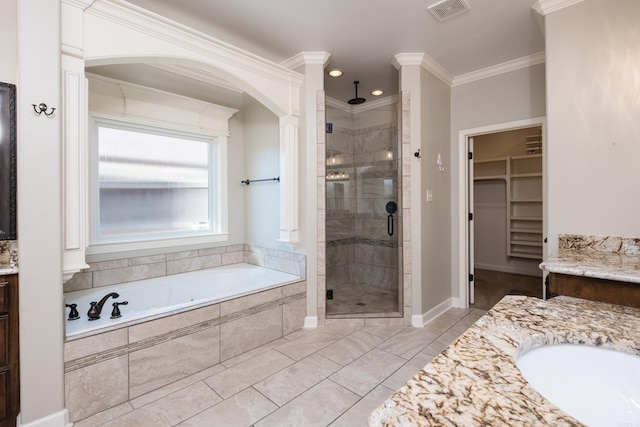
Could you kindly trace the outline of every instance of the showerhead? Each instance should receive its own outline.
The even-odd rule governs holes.
[[[355,105],[361,104],[365,102],[367,100],[364,98],[358,97],[357,87],[358,88],[359,81],[354,81],[355,89],[355,97],[349,100],[348,99],[348,104]]]

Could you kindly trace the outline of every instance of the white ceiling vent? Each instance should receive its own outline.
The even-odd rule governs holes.
[[[428,10],[435,16],[438,21],[443,21],[469,10],[470,10],[470,6],[468,4],[465,0],[443,0],[433,5],[428,7]]]

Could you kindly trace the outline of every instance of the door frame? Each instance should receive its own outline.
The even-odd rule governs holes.
[[[548,147],[546,147],[546,116],[532,118],[460,130],[458,137],[458,145],[460,149],[458,159],[458,210],[457,214],[458,222],[458,261],[459,307],[469,308],[469,278],[470,270],[469,261],[470,231],[468,215],[472,210],[471,201],[469,200],[471,171],[469,165],[468,154],[469,150],[468,139],[476,136],[537,126],[542,127],[542,159],[543,211],[543,239],[547,238],[547,225],[548,221],[547,212],[547,159]],[[547,246],[543,244],[543,260],[547,257]]]

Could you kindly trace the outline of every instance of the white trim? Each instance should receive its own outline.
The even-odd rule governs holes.
[[[86,213],[87,195],[87,151],[86,153],[88,84],[84,74],[84,65],[83,61],[62,54],[61,58],[62,88],[61,92],[62,98],[62,181],[63,203],[63,282],[67,281],[76,273],[89,267],[85,261],[85,251],[87,244],[87,217]]]
[[[86,73],[89,84],[89,113],[96,113],[105,114],[114,118],[119,116],[118,120],[133,121],[146,126],[153,125],[180,131],[203,133],[214,136],[228,136],[228,122],[239,110],[152,88],[92,74]]]
[[[69,414],[67,409],[62,409],[64,410],[58,412],[39,419],[33,421],[28,423],[22,423],[21,418],[21,414],[18,415],[17,420],[17,426],[20,427],[71,427],[73,424],[69,420]]]
[[[453,85],[454,76],[450,73],[442,66],[432,58],[425,54],[422,62],[421,66],[450,87]]]
[[[452,86],[458,86],[506,73],[517,70],[540,64],[545,62],[545,52],[543,51],[538,53],[499,64],[475,71],[454,77]]]
[[[306,316],[304,320],[304,324],[303,328],[314,328],[318,327],[318,317],[316,316]]]
[[[443,82],[449,86],[451,86],[454,78],[448,71],[435,60],[424,53],[400,53],[395,55],[392,61],[392,65],[398,69],[402,66],[419,65],[431,73]]]
[[[543,140],[546,140],[546,117],[537,117],[522,120],[467,129],[460,130],[458,134],[458,147],[460,147],[458,158],[458,210],[457,214],[458,222],[458,278],[460,307],[465,308],[469,307],[468,284],[468,246],[469,240],[467,223],[469,210],[467,192],[468,180],[467,153],[467,138],[479,135],[518,129],[535,126],[542,126]],[[547,224],[547,213],[546,192],[543,187],[543,224]],[[543,153],[543,171],[545,170],[547,149]],[[546,254],[546,247],[543,247],[543,258]]]
[[[396,94],[365,103],[355,107],[349,104],[327,96],[326,99],[326,106],[335,108],[348,113],[355,114],[395,104],[399,102],[400,98],[401,97],[397,94]]]
[[[244,91],[226,80],[205,70],[199,69],[193,66],[187,67],[179,64],[161,63],[145,63],[147,66],[169,72],[209,84],[234,92],[242,94]]]
[[[280,65],[293,70],[302,66],[309,64],[320,64],[324,67],[327,63],[331,55],[327,52],[319,51],[321,52],[301,52],[281,62]]]
[[[546,58],[545,52],[543,51],[538,53],[474,71],[456,76],[454,76],[432,58],[423,53],[401,53],[396,55],[392,61],[392,65],[398,69],[402,66],[409,65],[419,65],[439,79],[450,87],[453,87],[484,79],[517,70],[540,64],[545,62]]]
[[[289,115],[299,115],[299,92],[304,80],[302,75],[292,70],[161,16],[140,8],[122,0],[95,0],[84,12],[75,24],[85,30],[76,35],[77,40],[68,40],[67,44],[83,47],[85,65],[89,66],[141,62],[164,62],[175,63],[178,58],[183,65],[192,65],[203,70],[216,69],[216,73],[232,85],[245,91],[258,100],[278,116]],[[116,37],[109,43],[104,44],[104,33],[121,34],[125,32],[144,36],[130,38]]]
[[[451,308],[455,307],[453,298],[448,298],[448,299],[439,304],[421,315],[412,315],[411,320],[411,325],[414,327],[423,327],[437,318],[443,314]]]
[[[536,3],[531,8],[541,15],[544,16],[548,14],[576,4],[581,2],[584,0],[540,0]]]
[[[90,121],[91,135],[89,139],[89,156],[90,172],[88,177],[89,195],[89,246],[86,250],[87,255],[144,250],[159,247],[170,247],[197,244],[223,242],[228,241],[229,236],[228,227],[228,201],[227,140],[226,136],[215,136],[215,132],[174,130],[170,128],[160,127],[137,120],[131,120],[127,117],[116,117],[109,115],[91,113]],[[213,223],[218,225],[217,229],[206,232],[184,231],[179,233],[137,234],[125,235],[115,240],[99,234],[98,161],[97,150],[98,146],[97,131],[100,124],[118,129],[137,129],[143,132],[147,131],[151,132],[158,131],[162,135],[172,135],[207,143],[211,150],[209,159],[210,173],[216,174],[215,178],[209,175],[209,186],[213,183],[220,183],[214,188],[208,187],[211,195],[209,210]]]
[[[233,63],[240,68],[250,69],[255,73],[273,80],[289,85],[293,82],[299,88],[303,81],[303,76],[250,52],[203,33],[188,26],[184,25],[123,0],[96,0],[85,10],[85,14],[89,14],[126,27],[140,33],[146,33],[159,40],[164,40],[176,45],[180,45],[193,51],[204,54],[209,54],[215,51],[219,58]],[[100,64],[100,59],[95,61]]]
[[[416,65],[421,65],[422,62],[425,55],[424,53],[400,53],[395,55],[392,61],[392,65],[399,70],[401,66]]]
[[[299,177],[298,173],[299,165],[298,118],[294,116],[284,116],[279,118],[280,133],[279,152],[280,194],[280,228],[279,241],[285,243],[292,249],[299,243],[299,211],[298,207],[299,191]]]

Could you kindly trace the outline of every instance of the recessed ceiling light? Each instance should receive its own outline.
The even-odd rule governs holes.
[[[343,71],[339,69],[333,69],[329,71],[328,74],[333,77],[339,77],[343,75]]]
[[[379,96],[383,94],[384,92],[381,90],[373,90],[371,93],[371,95],[375,96]]]

